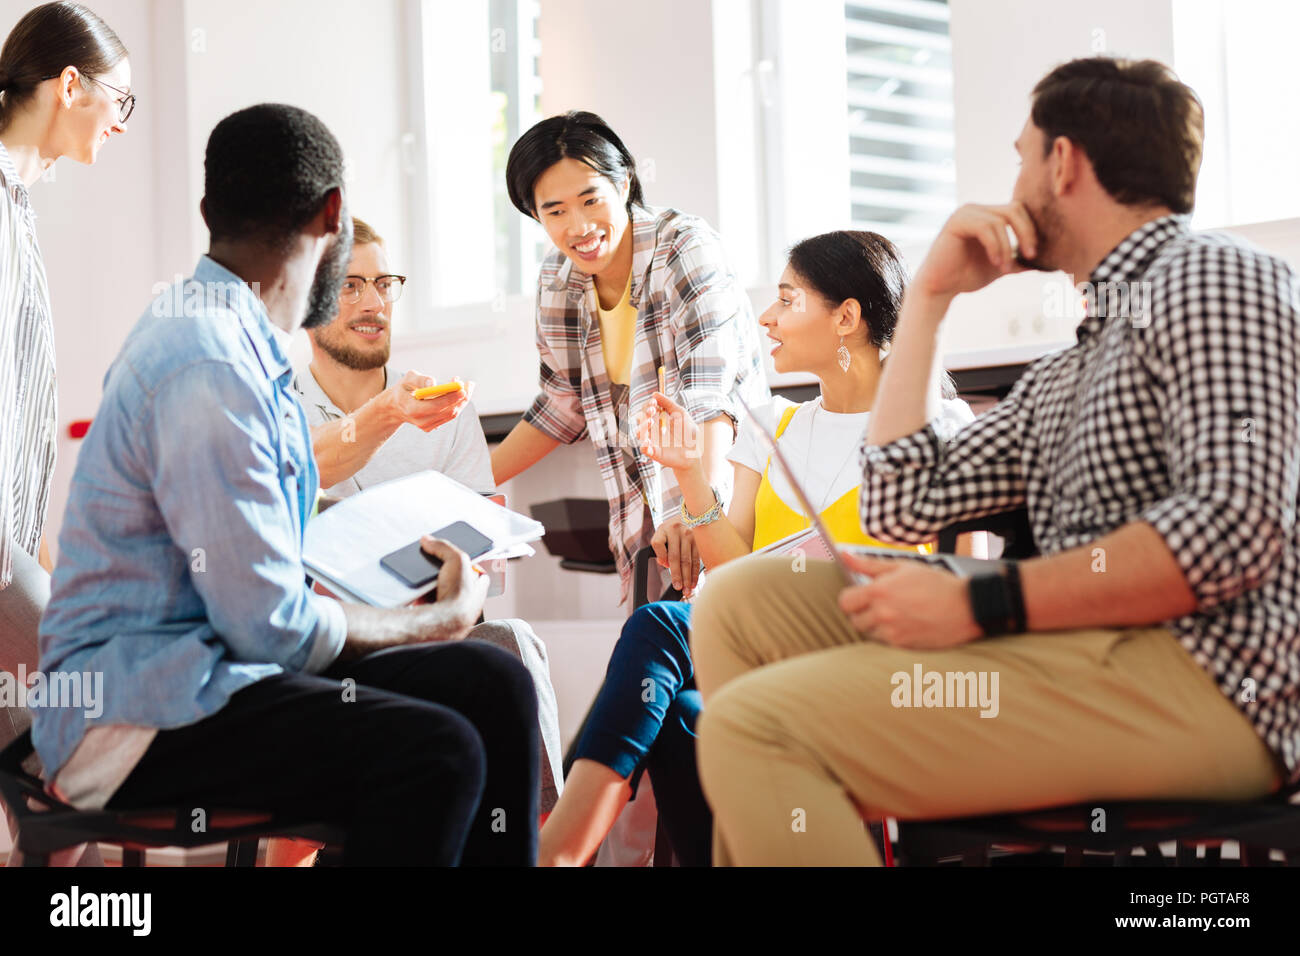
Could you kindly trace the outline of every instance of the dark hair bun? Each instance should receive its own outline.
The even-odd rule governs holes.
[[[906,278],[905,268],[896,247],[885,237],[870,231],[836,231],[805,239],[794,246],[789,253],[789,264],[800,277],[833,308],[851,298],[858,301],[870,344],[878,348],[892,339],[901,307]]]

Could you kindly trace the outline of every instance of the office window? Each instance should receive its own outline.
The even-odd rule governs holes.
[[[846,5],[845,37],[848,91],[850,172],[850,219],[854,228],[877,231],[906,246],[928,244],[955,206],[955,190],[951,55],[948,4],[942,0],[850,0]]]
[[[508,200],[505,184],[506,159],[515,140],[538,120],[539,83],[538,0],[493,0],[452,5],[434,0],[410,0],[411,131],[408,135],[413,260],[423,268],[415,274],[429,277],[413,289],[420,300],[414,327],[430,331],[467,323],[472,312],[463,307],[488,305],[500,311],[506,298],[530,291],[535,283],[544,235],[536,223],[521,216]]]
[[[538,121],[541,84],[538,68],[540,45],[538,34],[539,0],[490,0],[491,29],[494,40],[491,59],[491,82],[493,113],[492,138],[492,164],[496,234],[496,285],[507,294],[530,293],[535,285],[537,271],[546,248],[546,236],[536,222],[522,216],[511,203],[507,194],[505,174],[509,151],[519,136]]]

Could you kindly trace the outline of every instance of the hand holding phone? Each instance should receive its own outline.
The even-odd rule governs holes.
[[[430,538],[444,541],[465,554],[471,560],[491,550],[492,541],[464,521],[458,521],[383,557],[379,563],[384,569],[412,588],[422,587],[438,578],[443,560],[424,547],[424,542]]]
[[[436,586],[415,604],[437,604],[439,609],[437,613],[442,624],[453,623],[455,631],[445,639],[457,640],[467,636],[482,613],[491,582],[488,575],[476,572],[467,554],[447,541],[427,535],[420,540],[423,550],[441,563]]]

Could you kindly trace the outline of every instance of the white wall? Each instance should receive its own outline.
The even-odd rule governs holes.
[[[1034,84],[1059,63],[1078,57],[1106,53],[1173,62],[1173,28],[1169,0],[1091,0],[1087,3],[1045,3],[1040,0],[951,0],[950,30],[952,41],[956,183],[959,202],[1001,202],[1009,195],[1016,175],[1016,156],[1013,145],[1028,115],[1030,94]]]
[[[397,258],[403,257],[407,246],[406,179],[401,160],[401,136],[408,124],[401,0],[274,0],[184,0],[185,30],[190,52],[185,61],[189,95],[186,136],[190,157],[192,207],[202,194],[202,156],[209,133],[221,118],[241,108],[261,102],[284,102],[316,114],[340,140],[347,158],[347,190],[351,210],[380,228]],[[192,219],[193,253],[206,249],[206,232],[197,215]]]
[[[542,0],[539,24],[542,115],[549,116],[575,108],[598,112],[623,139],[641,168],[647,201],[653,205],[671,205],[716,223],[718,218],[717,155],[713,65],[713,23],[710,3],[699,0],[661,0],[627,3],[608,0]]]

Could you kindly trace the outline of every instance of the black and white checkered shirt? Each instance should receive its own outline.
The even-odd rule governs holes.
[[[1198,599],[1199,611],[1166,623],[1181,643],[1247,717],[1294,778],[1300,777],[1300,541],[1296,518],[1300,470],[1300,276],[1284,262],[1231,235],[1190,233],[1185,217],[1171,216],[1150,221],[1129,235],[1096,268],[1076,345],[1032,362],[1006,398],[944,444],[930,426],[883,446],[864,446],[861,517],[867,533],[906,544],[931,539],[948,524],[1025,506],[1040,550],[1047,555],[1083,546],[1135,520],[1148,523],[1164,538]]]

